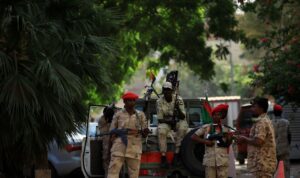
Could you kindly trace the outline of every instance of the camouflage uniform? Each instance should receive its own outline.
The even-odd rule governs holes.
[[[248,144],[248,165],[247,165],[249,172],[253,173],[256,177],[263,178],[271,178],[273,175],[276,169],[276,163],[277,165],[276,156],[276,150],[274,130],[271,122],[269,118],[266,114],[261,114],[251,128],[249,137],[252,138],[258,138],[264,141],[263,145],[259,147]]]
[[[128,173],[131,178],[138,178],[140,165],[140,161],[142,152],[142,137],[139,133],[139,135],[128,135],[128,144],[127,146],[122,142],[120,137],[118,137],[113,141],[111,151],[111,158],[109,166],[108,174],[108,178],[119,178],[119,173],[125,160],[128,167]],[[146,119],[144,113],[139,111],[135,114],[131,115],[124,109],[121,110],[114,115],[110,129],[111,130],[116,129],[114,128],[121,129],[132,129],[139,130],[143,129],[148,128],[147,120]],[[138,115],[138,119],[137,116],[135,116]]]
[[[288,139],[289,127],[289,121],[283,118],[276,116],[272,121],[275,133],[276,146],[277,160],[283,160],[284,162],[285,177],[288,178],[290,177],[290,169],[289,150],[290,147]]]
[[[158,121],[167,117],[169,118],[173,116],[174,106],[175,99],[176,95],[172,95],[172,102],[167,102],[163,96],[157,100],[157,115]],[[165,154],[167,150],[167,137],[171,130],[171,126],[165,123],[159,123],[158,128],[158,134],[160,151]],[[181,142],[186,134],[187,133],[188,125],[185,119],[183,120],[179,120],[176,125],[177,130],[176,133],[176,142],[175,140],[176,148],[175,153],[179,153]],[[180,96],[177,96],[177,100],[179,107],[180,110],[185,114],[184,102]]]
[[[102,137],[102,154],[103,166],[105,173],[105,175],[107,175],[108,167],[110,160],[110,136],[108,135]],[[110,127],[110,123],[108,123],[103,115],[99,120],[98,125],[100,132],[100,133],[104,133],[109,132]]]
[[[224,147],[220,147],[218,146],[216,140],[214,146],[206,146],[205,148],[205,152],[203,160],[203,165],[207,166],[206,167],[205,170],[206,178],[227,178],[228,176],[228,170],[229,162],[228,149]],[[211,124],[205,124],[195,132],[196,135],[200,137],[206,138],[209,133],[211,133]],[[222,127],[222,132],[224,133],[228,133],[228,129],[224,127]]]

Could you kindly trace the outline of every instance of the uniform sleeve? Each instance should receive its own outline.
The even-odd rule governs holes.
[[[142,126],[143,129],[148,128],[148,122],[145,116],[144,112],[141,112],[141,118],[142,124],[141,122]]]
[[[157,105],[157,118],[158,120],[163,119],[163,115],[165,115],[163,113],[161,100],[159,98],[156,103]]]
[[[186,118],[186,115],[184,103],[182,97],[178,96],[177,103],[178,101],[179,108]]]
[[[267,126],[265,122],[260,122],[262,123],[258,123],[255,127],[255,131],[254,138],[258,138],[264,141],[266,137],[267,132],[267,128],[266,128]]]
[[[204,136],[206,128],[206,127],[203,126],[197,130],[194,134],[195,134],[200,137],[203,136]]]
[[[118,119],[120,114],[119,113],[115,113],[117,114],[114,114],[110,127],[109,131],[110,129],[110,131],[114,129],[118,128]]]

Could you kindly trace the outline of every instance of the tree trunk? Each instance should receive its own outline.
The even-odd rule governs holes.
[[[48,160],[47,153],[48,152],[44,153],[36,163],[35,166],[35,178],[51,178],[51,171],[48,167]]]

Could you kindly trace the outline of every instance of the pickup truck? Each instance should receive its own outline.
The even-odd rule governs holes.
[[[140,178],[155,177],[168,178],[166,177],[174,178],[179,177],[183,178],[188,177],[204,177],[204,167],[202,163],[204,152],[204,145],[202,144],[196,143],[191,140],[191,135],[202,125],[201,118],[201,111],[202,103],[201,99],[184,99],[184,101],[186,112],[186,118],[189,125],[189,130],[182,142],[180,154],[181,156],[181,163],[178,167],[167,169],[160,168],[160,161],[161,155],[159,151],[157,133],[157,126],[158,124],[156,112],[156,99],[152,99],[146,102],[142,99],[138,99],[136,106],[137,110],[145,111],[145,114],[148,120],[149,129],[153,132],[148,137],[143,140],[143,151],[141,159]],[[104,171],[102,165],[102,139],[92,135],[89,135],[83,142],[81,159],[82,169],[85,177],[104,177]],[[175,147],[171,134],[168,139],[168,145],[167,158],[170,163],[173,159]],[[126,169],[125,168],[120,175],[126,177]]]

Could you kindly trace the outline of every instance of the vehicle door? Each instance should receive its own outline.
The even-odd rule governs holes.
[[[89,111],[89,117],[87,127],[86,137],[83,140],[82,145],[81,164],[81,168],[83,173],[85,177],[103,177],[104,175],[104,171],[102,163],[102,139],[101,137],[97,137],[97,135],[101,134],[98,128],[98,122],[103,112],[104,106],[98,106],[94,105],[96,106],[90,106]],[[92,120],[94,122],[89,122]]]

